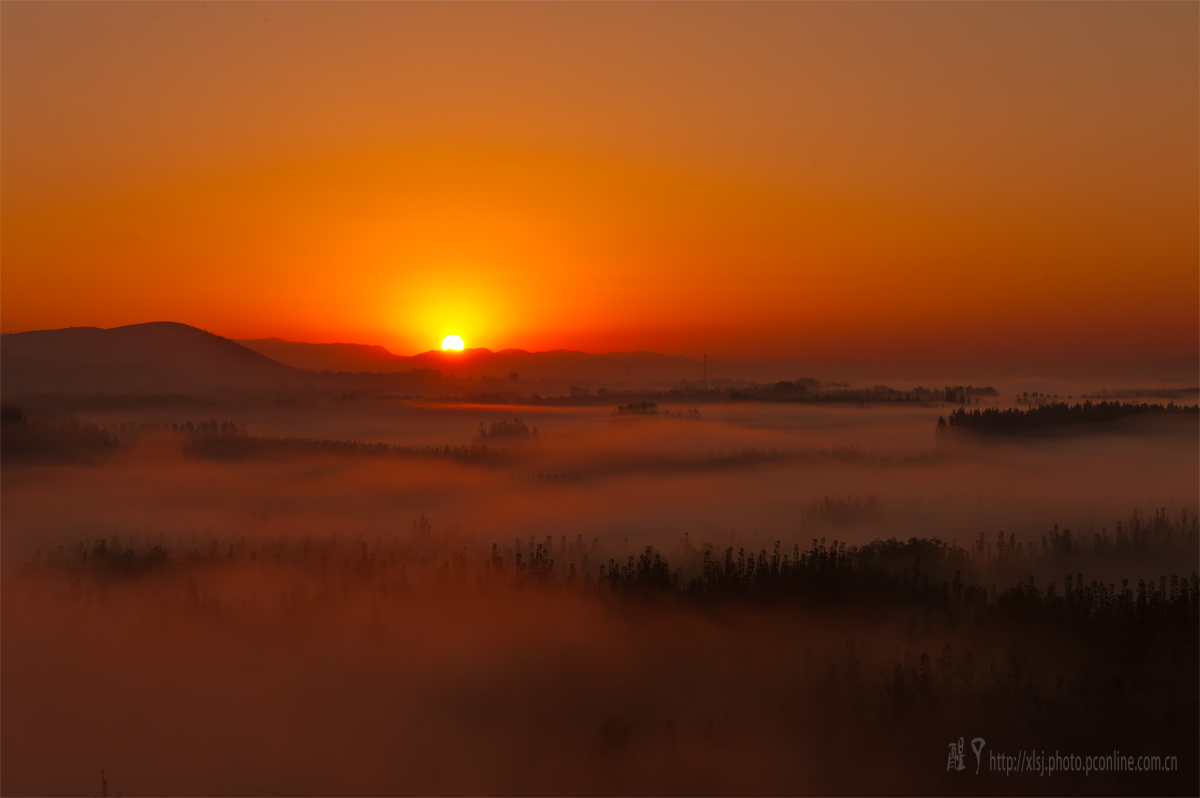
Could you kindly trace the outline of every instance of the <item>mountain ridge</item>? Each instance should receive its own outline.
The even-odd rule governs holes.
[[[150,322],[113,328],[77,327],[6,334],[0,338],[4,391],[95,391],[128,390],[143,391],[210,390],[216,388],[278,388],[303,384],[303,375],[296,370],[218,335],[176,322]]]
[[[457,351],[431,350],[413,355],[396,355],[380,345],[294,342],[273,337],[264,339],[236,339],[240,344],[296,368],[319,371],[406,371],[412,369],[437,369],[447,376],[505,379],[515,372],[523,383],[543,380],[616,383],[694,382],[704,380],[704,362],[682,355],[668,355],[641,349],[627,352],[588,353],[577,350],[561,349],[532,352],[514,347],[493,351],[483,347]],[[799,364],[784,362],[760,363],[734,363],[708,360],[708,376],[713,379],[774,381],[799,378]]]
[[[410,356],[393,354],[378,344],[312,344],[275,338],[240,341],[177,322],[150,322],[111,328],[75,327],[0,335],[0,375],[4,394],[89,393],[224,395],[250,392],[292,395],[313,389],[324,392],[368,390],[395,395],[433,395],[476,391],[519,390],[519,384],[537,383],[543,391],[566,391],[573,382],[646,385],[703,380],[703,363],[680,355],[664,355],[644,350],[595,354],[563,349],[537,353],[511,348],[494,352],[485,348],[443,352],[434,350]],[[719,376],[720,363],[710,361],[710,376]],[[790,366],[777,371],[795,371]]]

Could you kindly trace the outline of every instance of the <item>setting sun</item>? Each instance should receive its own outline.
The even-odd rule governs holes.
[[[462,350],[464,347],[463,339],[458,335],[452,334],[445,337],[442,342],[442,346],[443,350]]]

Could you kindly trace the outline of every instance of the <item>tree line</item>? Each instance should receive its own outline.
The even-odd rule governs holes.
[[[960,408],[937,421],[937,434],[951,436],[965,434],[988,436],[1036,435],[1059,430],[1097,426],[1137,418],[1200,418],[1200,405],[1189,405],[1110,402],[1093,402],[1089,400],[1072,404],[1065,402],[1052,402],[1024,410],[1017,408],[986,408],[970,411]]]

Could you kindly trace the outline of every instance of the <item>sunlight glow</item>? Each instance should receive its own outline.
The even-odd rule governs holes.
[[[461,350],[465,347],[463,340],[460,336],[453,334],[445,336],[442,342],[442,346],[443,350]]]

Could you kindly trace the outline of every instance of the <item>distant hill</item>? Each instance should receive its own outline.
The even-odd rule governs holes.
[[[381,346],[339,343],[319,344],[291,342],[277,338],[235,341],[178,322],[154,322],[107,329],[84,327],[16,333],[0,336],[0,387],[5,397],[56,393],[76,395],[184,395],[200,398],[233,398],[246,393],[294,396],[362,391],[393,395],[432,395],[521,390],[519,383],[552,383],[536,389],[545,395],[564,394],[573,382],[619,384],[631,381],[635,386],[702,380],[703,363],[687,357],[642,351],[595,354],[564,350],[538,352],[510,349],[494,352],[481,348],[455,352],[431,351],[411,356],[395,355]],[[709,360],[709,376],[715,379],[794,380],[799,376],[796,363],[732,364]]]
[[[535,382],[540,380],[615,383],[630,381],[636,384],[701,380],[705,374],[702,361],[679,355],[665,355],[643,350],[594,354],[568,350],[533,352],[517,349],[507,349],[494,352],[485,348],[468,349],[461,352],[433,350],[411,356],[393,354],[382,346],[343,343],[317,344],[286,341],[278,337],[252,340],[238,340],[240,344],[285,364],[301,369],[355,372],[365,371],[386,372],[420,369],[437,369],[447,376],[508,378],[509,373],[517,373],[522,382]],[[784,379],[793,380],[800,376],[799,365],[790,363],[737,364],[711,360],[708,364],[709,377],[716,378],[774,381]]]
[[[346,343],[315,344],[289,341],[276,337],[260,339],[235,341],[239,344],[269,358],[297,369],[316,371],[351,372],[379,372],[406,371],[415,367],[406,363],[412,359],[390,353],[384,346]]]
[[[223,337],[183,324],[171,322],[153,322],[109,329],[82,327],[8,334],[0,337],[0,368],[4,393],[78,392],[205,393],[220,389],[281,388],[304,384],[305,374]]]

